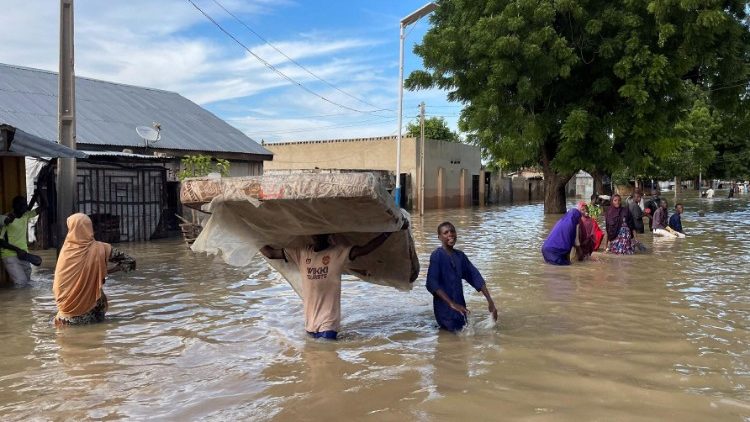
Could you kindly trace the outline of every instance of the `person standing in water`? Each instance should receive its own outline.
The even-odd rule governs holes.
[[[32,268],[30,263],[20,258],[28,251],[28,230],[29,220],[37,215],[46,208],[46,200],[35,191],[28,205],[24,196],[17,196],[12,199],[12,211],[6,215],[0,217],[0,257],[12,281],[17,284],[24,284],[31,281]],[[38,197],[40,201],[39,207],[33,208]]]
[[[68,232],[56,263],[53,285],[53,292],[58,311],[54,319],[55,325],[80,325],[94,323],[103,321],[108,307],[108,302],[103,290],[106,275],[119,271],[130,271],[135,269],[136,263],[133,258],[106,243],[95,240],[93,226],[89,217],[81,212],[67,217]],[[110,267],[108,263],[115,263]]]
[[[456,227],[451,223],[446,221],[440,224],[437,229],[438,237],[442,245],[434,250],[431,254],[426,283],[426,288],[433,296],[433,308],[435,317],[440,328],[454,332],[460,331],[466,323],[466,318],[469,313],[464,298],[462,280],[466,280],[475,289],[482,292],[488,302],[488,311],[496,322],[498,315],[497,310],[486,285],[485,281],[479,272],[462,251],[454,248],[457,240]]]
[[[310,337],[336,340],[340,329],[341,315],[341,277],[347,263],[370,253],[379,247],[387,240],[391,233],[385,231],[362,246],[355,246],[333,243],[330,234],[322,234],[312,236],[313,243],[304,248],[274,248],[268,245],[264,246],[260,251],[268,259],[289,259],[298,266],[302,281],[302,296],[305,320],[305,328]],[[407,219],[401,229],[406,230],[410,226]]]
[[[643,202],[642,199],[641,192],[637,189],[632,196],[632,200],[628,201],[628,209],[630,213],[633,220],[633,230],[638,233],[644,233],[645,229],[643,219],[644,214],[640,204]]]
[[[614,195],[610,206],[607,210],[605,217],[607,240],[607,245],[606,250],[611,253],[629,255],[635,253],[635,244],[634,242],[635,236],[633,231],[634,227],[633,219],[628,208],[621,206],[621,199],[620,195]]]
[[[653,233],[655,236],[670,237],[677,237],[668,230],[669,218],[666,200],[661,200],[659,204],[659,208],[655,212],[653,216]]]
[[[660,206],[661,198],[658,189],[652,187],[652,196],[650,200],[646,202],[644,210],[649,221],[649,231],[653,231],[653,216]]]
[[[589,215],[589,207],[585,202],[581,201],[578,205],[578,209],[581,213],[581,219],[579,223],[578,237],[579,239],[580,247],[577,251],[577,259],[580,261],[590,257],[594,251],[598,250],[602,239],[604,235],[595,219]]]
[[[545,262],[555,265],[570,265],[571,263],[569,256],[572,248],[576,247],[577,256],[583,256],[580,247],[580,243],[578,226],[582,216],[580,209],[571,209],[556,223],[542,246],[541,251]]]
[[[685,236],[681,221],[681,215],[684,211],[684,205],[678,202],[675,206],[675,211],[669,219],[668,230],[672,230],[678,237],[683,237]]]

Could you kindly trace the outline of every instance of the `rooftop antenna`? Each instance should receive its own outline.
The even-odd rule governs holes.
[[[146,149],[149,147],[149,143],[153,144],[157,142],[161,139],[160,130],[161,132],[161,125],[155,122],[150,126],[140,126],[136,127],[136,132],[144,141]]]

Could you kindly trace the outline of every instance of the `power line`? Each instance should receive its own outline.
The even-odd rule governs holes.
[[[323,129],[330,129],[341,128],[354,127],[368,125],[372,123],[389,123],[395,121],[395,117],[394,119],[384,120],[375,119],[367,121],[359,122],[350,124],[338,125],[320,126],[301,129],[290,130],[274,131],[257,131],[253,132],[253,135],[261,134],[263,136],[278,134],[295,133],[305,132],[307,131]]]
[[[267,67],[286,80],[294,85],[315,96],[322,100],[340,108],[364,114],[371,114],[380,111],[388,111],[387,109],[369,110],[361,110],[338,103],[323,96],[317,93],[285,74],[270,63],[256,54],[221,25],[201,8],[192,0],[186,0],[221,31],[239,45],[243,48],[255,58]]]
[[[212,0],[216,5],[222,9],[239,23],[263,42],[268,45],[288,60],[312,76],[330,87],[351,98],[362,103],[372,107],[378,108],[378,106],[347,92],[339,88],[316,74],[286,54],[250,27],[243,21],[225,7],[217,0]],[[380,109],[376,111],[395,111],[390,109]]]
[[[283,116],[252,116],[233,118],[229,118],[223,119],[229,121],[241,121],[249,119],[258,120],[269,120],[292,119],[319,118],[330,117],[351,116],[351,113],[334,113],[330,114],[315,115],[299,116],[291,116],[287,117]],[[390,116],[378,116],[385,118],[390,118]]]

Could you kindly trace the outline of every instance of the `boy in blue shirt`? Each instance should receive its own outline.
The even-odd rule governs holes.
[[[679,203],[675,207],[675,211],[669,219],[668,226],[675,231],[679,233],[684,233],[681,221],[681,215],[684,210],[683,204]]]
[[[479,272],[462,251],[454,249],[457,238],[455,226],[449,222],[443,222],[437,227],[438,237],[442,245],[431,254],[426,283],[426,288],[433,296],[433,305],[435,317],[439,325],[443,329],[454,332],[459,331],[464,327],[468,313],[463,294],[462,280],[466,280],[472,287],[483,293],[488,303],[488,310],[496,321],[498,317],[497,310],[487,288],[484,280]]]

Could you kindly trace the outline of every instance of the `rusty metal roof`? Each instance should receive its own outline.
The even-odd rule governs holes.
[[[188,99],[173,92],[76,77],[77,144],[82,148],[92,145],[116,148],[120,150],[124,147],[143,148],[144,142],[135,131],[136,126],[148,126],[155,122],[161,123],[161,140],[148,146],[156,150],[165,149],[193,151],[256,154],[270,160],[273,154],[240,131]],[[0,122],[7,123],[33,135],[50,140],[57,140],[57,112],[58,80],[57,73],[36,69],[0,64]]]

